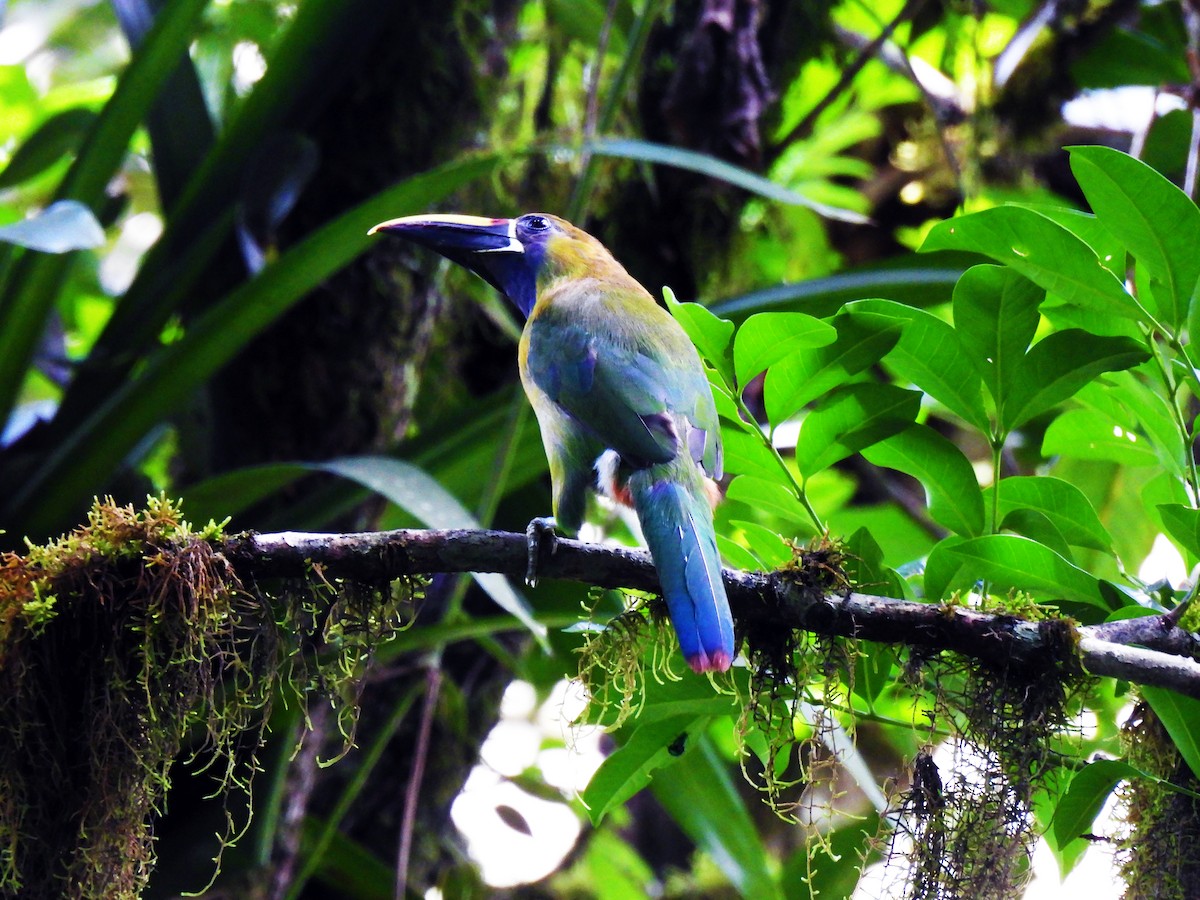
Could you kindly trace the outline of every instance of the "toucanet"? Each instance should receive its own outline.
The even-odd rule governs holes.
[[[526,318],[518,350],[521,381],[537,416],[551,472],[555,523],[566,532],[576,532],[583,521],[587,491],[595,486],[634,509],[656,567],[669,614],[687,663],[697,672],[728,670],[734,654],[733,624],[722,580],[712,518],[713,480],[721,478],[722,450],[714,399],[697,352],[681,327],[595,238],[556,216],[534,212],[511,220],[449,214],[410,216],[386,221],[371,229],[396,235],[430,248],[481,276],[511,300]]]

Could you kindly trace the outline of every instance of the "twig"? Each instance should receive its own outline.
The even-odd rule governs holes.
[[[1200,170],[1200,3],[1195,0],[1186,0],[1181,4],[1187,38],[1187,61],[1192,81],[1185,94],[1192,116],[1192,124],[1183,189],[1189,197],[1196,198],[1197,181]]]
[[[268,896],[275,900],[289,895],[301,849],[302,826],[316,783],[320,749],[327,735],[329,712],[328,705],[318,705],[309,711],[308,727],[310,731],[297,756],[296,763],[289,768],[289,781],[286,808],[277,834],[276,849],[277,859],[273,867]]]
[[[407,896],[408,872],[420,793],[429,752],[434,714],[438,703],[442,676],[440,665],[431,665],[427,672],[427,690],[419,728],[409,781],[405,793],[405,803],[398,847],[395,893],[396,900],[402,900]]]
[[[947,132],[947,126],[961,122],[967,117],[969,103],[961,97],[957,84],[929,64],[922,64],[922,72],[918,72],[906,50],[889,39],[876,49],[876,57],[890,70],[908,79],[917,89],[932,115],[940,146],[960,198],[965,196],[961,165],[954,153],[951,139]],[[864,49],[871,43],[865,36],[835,24],[834,31],[839,40],[855,49]]]
[[[900,11],[884,28],[879,35],[862,48],[858,55],[843,71],[838,81],[827,93],[788,134],[780,143],[786,145],[809,133],[818,118],[850,85],[864,66],[889,39],[900,24],[916,15],[924,5],[927,0],[908,0]]]
[[[567,211],[568,217],[582,225],[586,224],[586,210],[592,178],[593,158],[589,145],[596,135],[599,116],[599,87],[617,5],[616,0],[609,0],[607,9],[598,38],[593,67],[587,88],[583,126],[583,141],[580,155],[581,165],[581,174],[574,187]]]
[[[795,629],[886,643],[957,652],[995,665],[1045,667],[1063,650],[1062,623],[1028,622],[1009,615],[982,612],[958,606],[906,601],[858,593],[828,594],[804,586],[793,573],[754,573],[725,569],[722,574],[736,621],[744,631],[752,626]],[[377,584],[408,575],[441,572],[496,572],[515,577],[524,576],[527,560],[526,535],[494,531],[458,530],[448,531],[402,530],[354,534],[313,534],[309,533],[245,534],[227,540],[223,549],[241,575],[258,577],[305,577],[319,563],[324,574]],[[1174,690],[1200,699],[1200,664],[1186,655],[1196,646],[1192,636],[1160,616],[1128,622],[1122,632],[1107,624],[1075,629],[1081,663],[1091,673]],[[542,578],[572,580],[602,587],[658,591],[657,574],[647,553],[559,539],[554,553],[540,564]]]

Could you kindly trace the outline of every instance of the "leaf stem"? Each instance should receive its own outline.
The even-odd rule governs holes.
[[[1192,505],[1200,504],[1200,479],[1192,447],[1191,431],[1183,416],[1179,401],[1179,389],[1180,385],[1172,375],[1170,364],[1162,358],[1162,349],[1154,337],[1153,331],[1143,326],[1143,336],[1167,391],[1171,412],[1184,444],[1187,468],[1187,477]],[[1175,338],[1167,337],[1173,342]],[[1193,370],[1192,377],[1196,377]]]
[[[808,498],[803,484],[797,480],[788,467],[770,437],[759,428],[753,415],[745,404],[739,392],[731,389],[732,396],[739,412],[747,424],[751,425],[766,448],[770,451],[779,467],[790,484],[796,497],[810,517],[818,533],[823,535],[827,529]]]
[[[1003,462],[1003,450],[1008,434],[996,434],[991,442],[992,454],[992,490],[990,523],[989,534],[996,534],[999,530],[999,497],[1000,491],[999,486],[1001,479],[1001,470]]]

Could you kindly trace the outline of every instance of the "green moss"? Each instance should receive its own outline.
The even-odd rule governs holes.
[[[631,592],[621,592],[629,607],[600,631],[584,632],[584,644],[579,650],[578,679],[586,691],[588,702],[580,720],[603,723],[614,730],[641,711],[648,667],[653,678],[679,679],[679,674],[672,669],[671,658],[678,650],[665,616],[665,605],[660,599]],[[598,591],[595,596],[597,604],[603,593]]]
[[[905,895],[915,898],[971,897],[1018,898],[1029,876],[1029,859],[1036,836],[1030,803],[1036,787],[1052,775],[1058,764],[1053,743],[1070,732],[1079,697],[1090,681],[1079,664],[1071,622],[1046,617],[1045,610],[1037,612],[1048,648],[1037,663],[993,665],[944,654],[911,668],[930,697],[938,724],[953,728],[952,769],[940,772],[929,749],[918,755],[912,773],[912,786],[901,801],[902,827],[896,831],[911,837],[911,848],[892,851],[908,857],[910,864]],[[1012,614],[1012,608],[992,602],[989,611]],[[1017,610],[1029,612],[1021,598],[1015,598]]]
[[[801,701],[806,699],[825,710],[844,704],[856,649],[855,642],[836,638],[818,638],[804,631],[780,628],[772,623],[790,619],[788,610],[780,609],[762,616],[744,630],[743,651],[750,663],[750,678],[737,731],[742,747],[742,770],[748,781],[758,787],[771,809],[787,821],[797,821],[798,813],[814,794],[807,786],[830,783],[837,763],[825,750],[820,729],[813,729],[800,710]],[[791,544],[792,559],[777,573],[797,590],[805,602],[815,602],[831,594],[840,594],[853,589],[845,571],[846,557],[841,545],[821,537],[805,546]]]
[[[420,587],[415,581],[371,586],[340,584],[316,576],[291,591],[312,601],[294,606],[244,586],[218,547],[225,523],[210,523],[196,532],[182,516],[179,502],[152,496],[143,510],[97,501],[83,526],[57,540],[0,558],[0,893],[33,898],[73,897],[130,900],[141,895],[155,862],[152,825],[168,789],[172,764],[182,754],[203,754],[229,809],[231,791],[249,791],[272,698],[286,680],[306,703],[313,691],[334,699],[349,745],[357,712],[357,681],[373,648],[409,622]],[[234,840],[246,824],[231,817],[222,844]]]
[[[140,894],[154,862],[151,820],[161,805],[172,765],[190,728],[202,727],[214,755],[232,760],[234,742],[253,745],[268,682],[256,677],[265,667],[277,633],[267,604],[243,590],[228,563],[182,519],[178,502],[157,496],[142,510],[96,501],[86,525],[58,539],[5,557],[0,573],[0,771],[6,801],[0,811],[4,850],[0,858],[0,884],[25,896],[134,897]],[[229,671],[244,673],[231,692],[225,679]],[[203,534],[218,535],[221,527],[210,523]],[[253,760],[239,763],[247,780]]]
[[[343,740],[342,751],[332,759],[321,761],[325,766],[341,758],[353,745],[358,720],[361,679],[376,647],[412,625],[417,603],[427,583],[417,576],[372,586],[328,577],[315,565],[309,579],[289,585],[283,595],[281,629],[293,637],[287,647],[288,655],[282,666],[282,684],[304,707],[314,695],[332,704]]]

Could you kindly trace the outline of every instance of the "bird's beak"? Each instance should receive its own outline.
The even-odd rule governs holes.
[[[533,287],[524,245],[516,238],[516,220],[449,214],[433,214],[401,217],[383,222],[370,229],[369,234],[380,232],[394,234],[431,249],[478,275],[510,299],[527,315],[533,304]]]
[[[386,232],[397,235],[429,248],[475,270],[480,263],[467,261],[476,253],[523,252],[523,247],[515,236],[515,224],[513,220],[449,214],[407,216],[390,220],[375,225],[368,233]]]

